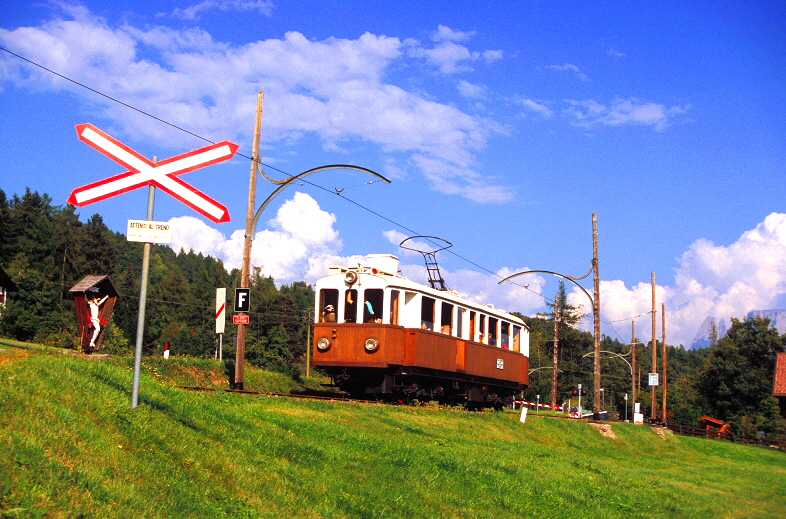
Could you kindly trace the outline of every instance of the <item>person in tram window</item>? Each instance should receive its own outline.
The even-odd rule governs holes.
[[[324,310],[323,315],[323,321],[326,322],[336,322],[336,316],[334,308],[332,305],[327,305]]]

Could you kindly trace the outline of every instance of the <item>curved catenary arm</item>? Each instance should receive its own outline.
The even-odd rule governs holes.
[[[339,164],[335,165],[329,165],[317,167],[288,178],[283,181],[275,181],[280,184],[271,195],[270,194],[256,212],[251,229],[251,238],[254,239],[256,232],[257,223],[262,213],[268,204],[284,189],[291,184],[308,175],[326,170],[335,169],[350,169],[365,172],[372,175],[389,184],[391,182],[387,178],[367,168],[351,165]]]
[[[594,306],[594,301],[592,297],[584,288],[575,281],[577,279],[582,279],[563,275],[555,272],[542,270],[531,270],[517,273],[507,277],[498,282],[499,285],[511,279],[522,275],[536,273],[550,274],[568,280],[582,290],[589,299]]]

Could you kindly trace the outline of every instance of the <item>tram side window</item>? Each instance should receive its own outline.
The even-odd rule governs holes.
[[[500,344],[501,349],[509,349],[509,343],[510,323],[503,321],[501,323]]]
[[[441,333],[450,335],[452,331],[453,309],[453,305],[442,302],[441,309],[440,329]]]
[[[521,327],[513,325],[513,351],[520,352],[521,331]]]
[[[383,289],[368,289],[364,291],[364,294],[363,323],[382,323]]]
[[[456,319],[456,336],[460,338],[465,338],[464,331],[464,324],[466,309],[462,308],[458,308]]]
[[[320,304],[321,312],[319,322],[336,322],[336,312],[338,308],[338,289],[322,289],[320,292]]]
[[[357,289],[351,289],[346,291],[344,301],[344,322],[348,323],[352,323],[356,322],[357,316],[357,308],[358,304],[357,299]]]
[[[399,304],[399,300],[400,292],[397,290],[392,290],[390,297],[390,310],[389,323],[394,325],[398,325]]]
[[[489,337],[488,344],[493,346],[497,346],[497,331],[498,319],[489,317],[488,336]]]
[[[478,341],[484,344],[488,344],[488,338],[486,335],[486,316],[483,314],[479,314],[479,336]]]
[[[432,330],[433,332],[434,326],[434,318],[435,300],[431,298],[425,296],[421,298],[421,329]]]

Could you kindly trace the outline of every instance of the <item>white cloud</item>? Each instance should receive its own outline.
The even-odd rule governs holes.
[[[566,63],[562,65],[553,65],[546,67],[552,70],[559,71],[565,71],[572,72],[580,81],[585,82],[590,80],[588,76],[582,72],[576,65],[570,63]]]
[[[529,99],[520,98],[515,101],[524,107],[527,111],[532,112],[540,116],[545,118],[549,118],[554,116],[553,110],[548,107],[544,102],[540,102]]]
[[[464,45],[460,45],[455,42],[462,42],[470,39],[476,33],[455,31],[448,27],[440,25],[437,31],[432,33],[431,38],[436,44],[433,48],[424,47],[414,40],[407,40],[406,43],[412,47],[408,51],[409,56],[419,58],[425,58],[428,63],[436,67],[442,74],[452,74],[472,71],[472,64],[478,61],[483,61],[490,63],[501,60],[503,56],[503,51],[499,50],[472,51]]]
[[[574,125],[589,128],[599,125],[615,126],[632,125],[652,126],[655,130],[664,130],[677,116],[687,113],[689,106],[674,106],[668,107],[662,104],[650,102],[643,102],[635,98],[624,99],[616,98],[610,104],[605,105],[593,100],[567,100],[568,106],[563,113],[569,117]]]
[[[267,17],[271,16],[274,5],[272,1],[268,0],[207,0],[182,9],[176,7],[172,13],[174,17],[186,20],[197,20],[202,12],[213,10],[228,11],[255,11]]]
[[[773,309],[786,298],[786,213],[772,213],[753,229],[745,232],[737,241],[728,246],[716,245],[705,239],[697,239],[680,258],[677,266],[674,286],[656,286],[657,336],[661,334],[661,304],[665,304],[667,343],[690,346],[702,322],[709,316],[728,321],[729,317],[744,318],[749,311]],[[612,322],[651,312],[651,283],[642,283],[630,288],[618,281],[601,281],[601,321]],[[637,337],[651,340],[651,316],[647,315],[637,320]],[[571,293],[571,303],[587,303],[586,296],[575,291]],[[629,331],[620,332],[619,326],[630,326],[629,322],[614,326],[627,341]],[[603,332],[615,337],[613,331],[608,328]]]
[[[501,59],[501,51],[473,51],[454,42],[468,39],[472,34],[439,27],[436,46],[428,47],[413,41],[366,33],[354,40],[334,38],[314,42],[298,32],[288,32],[283,38],[262,40],[239,46],[214,41],[210,34],[200,29],[177,30],[170,27],[112,26],[81,8],[76,19],[54,19],[39,26],[0,31],[0,43],[34,61],[159,118],[215,141],[227,139],[239,142],[251,140],[249,120],[254,111],[255,96],[247,93],[262,90],[266,93],[264,142],[292,145],[310,134],[318,136],[326,149],[341,150],[360,143],[374,145],[380,153],[404,152],[427,160],[432,188],[480,202],[499,203],[511,199],[505,188],[477,173],[476,155],[486,148],[488,137],[501,132],[500,125],[384,81],[390,68],[422,58],[447,74],[465,70],[476,62]],[[174,147],[183,147],[182,134],[122,105],[97,97],[85,90],[14,58],[0,60],[0,80],[25,88],[67,90],[84,97],[94,113],[111,120],[126,135]],[[263,9],[267,2],[239,1],[207,1],[190,7],[194,15],[207,9]],[[442,188],[439,170],[450,174],[450,188]]]
[[[322,265],[332,257],[336,257],[343,245],[338,233],[333,227],[336,220],[334,215],[322,210],[314,199],[305,193],[297,192],[282,205],[273,219],[268,222],[270,229],[258,230],[252,245],[251,265],[262,267],[262,274],[272,276],[278,284],[308,279],[312,281],[318,277],[314,272],[315,265]],[[190,250],[221,259],[228,271],[242,266],[243,243],[244,230],[235,230],[229,238],[217,230],[210,227],[198,218],[188,216],[170,219],[173,231],[171,248],[177,252],[181,249]],[[319,271],[318,275],[323,275],[324,271]]]
[[[431,35],[431,39],[436,42],[453,41],[451,42],[462,41],[466,41],[475,35],[474,31],[467,32],[455,31],[447,26],[439,25],[437,31],[434,31]]]
[[[457,88],[460,94],[464,97],[477,99],[481,99],[485,98],[487,94],[485,86],[473,84],[465,80],[460,80],[457,85]]]

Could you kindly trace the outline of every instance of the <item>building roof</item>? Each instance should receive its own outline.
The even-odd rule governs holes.
[[[4,287],[6,291],[10,292],[14,292],[18,291],[18,287],[0,266],[0,287]]]
[[[773,395],[777,397],[786,397],[786,353],[778,353],[776,359],[776,363],[773,388]]]
[[[75,285],[69,289],[69,292],[85,293],[89,291],[99,293],[113,297],[117,297],[119,295],[116,289],[110,279],[107,275],[87,275]]]
[[[698,420],[701,425],[705,426],[720,428],[726,425],[724,421],[711,417],[705,415]]]

